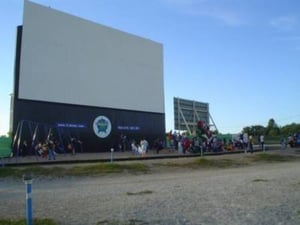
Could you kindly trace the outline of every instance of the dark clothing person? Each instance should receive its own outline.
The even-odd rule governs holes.
[[[24,140],[21,150],[21,154],[24,158],[27,154],[28,148],[27,142],[28,141]]]

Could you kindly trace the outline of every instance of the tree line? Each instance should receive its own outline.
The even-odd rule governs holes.
[[[256,125],[244,127],[242,132],[245,133],[249,133],[247,134],[257,136],[261,135],[270,136],[268,137],[286,136],[286,137],[294,134],[300,132],[300,124],[294,123],[289,124],[281,127],[279,126],[278,125],[273,118],[268,121],[268,125],[265,127],[261,125]]]

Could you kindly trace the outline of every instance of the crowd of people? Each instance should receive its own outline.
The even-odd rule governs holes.
[[[292,135],[291,134],[288,138],[288,144],[292,147],[296,147],[300,146],[300,132],[296,133]]]
[[[240,150],[244,150],[247,152],[253,153],[253,147],[254,143],[259,145],[260,150],[265,150],[265,144],[264,135],[257,136],[257,140],[254,140],[254,137],[245,133],[229,138],[222,138],[222,136],[215,135],[199,137],[200,136],[190,136],[185,133],[175,132],[170,131],[166,135],[166,140],[158,138],[149,144],[148,140],[144,137],[137,141],[134,139],[129,139],[125,134],[121,134],[119,138],[118,145],[116,150],[121,152],[130,151],[134,155],[143,157],[148,153],[150,149],[159,154],[162,149],[168,149],[177,151],[180,154],[206,152],[216,152]],[[52,135],[45,140],[37,142],[29,142],[24,139],[22,144],[18,149],[14,151],[14,155],[20,156],[33,155],[50,160],[55,160],[57,154],[64,154],[69,153],[74,155],[78,152],[82,152],[82,141],[73,137],[65,139],[61,142]],[[292,147],[299,143],[300,146],[300,135],[299,133],[289,137],[288,140],[282,139],[280,142],[283,149],[289,144]]]
[[[50,135],[50,137],[48,137],[43,141],[37,141],[39,142],[23,140],[22,144],[14,150],[14,156],[19,156],[23,157],[31,155],[34,155],[41,158],[51,160],[56,160],[56,156],[59,154],[66,154],[68,153],[74,155],[78,152],[82,152],[82,141],[73,137],[67,139],[65,138],[61,143],[54,135]],[[140,156],[145,156],[149,151],[149,150],[154,148],[157,154],[165,147],[163,140],[158,138],[154,142],[150,144],[146,138],[141,138],[138,142],[134,139],[129,139],[125,134],[121,134],[118,142],[118,146],[114,146],[115,151],[126,152],[131,151],[133,155]]]
[[[69,153],[73,155],[77,152],[82,151],[82,141],[73,137],[68,140],[65,140],[64,143],[59,142],[54,136],[51,136],[46,139],[47,140],[35,142],[33,141],[29,144],[27,140],[23,140],[23,142],[19,149],[15,149],[14,154],[16,156],[20,156],[24,157],[30,155],[35,155],[35,156],[50,160],[55,160],[57,154],[64,154]]]
[[[133,155],[139,155],[144,156],[148,153],[150,149],[155,149],[156,153],[159,154],[160,150],[161,150],[165,147],[164,144],[165,144],[163,140],[158,138],[150,145],[150,144],[146,138],[144,137],[139,140],[141,141],[136,141],[134,138],[129,140],[129,139],[125,134],[121,134],[118,146],[118,150],[122,152],[128,151],[128,150],[132,152]]]
[[[253,146],[255,143],[259,144],[261,150],[265,150],[265,146],[264,135],[259,135],[256,143],[253,136],[245,133],[241,134],[236,137],[224,138],[222,136],[214,135],[209,136],[211,137],[205,136],[200,137],[198,136],[190,136],[184,133],[182,135],[178,132],[174,132],[170,131],[167,135],[167,142],[168,147],[172,149],[176,149],[180,153],[184,154],[188,152],[190,153],[209,152],[235,151],[236,149],[248,151],[253,153]]]

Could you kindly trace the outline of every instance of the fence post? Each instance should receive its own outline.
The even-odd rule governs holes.
[[[113,160],[113,156],[114,148],[109,149],[111,150],[111,160],[110,160],[112,164]]]
[[[23,180],[26,186],[26,219],[27,225],[32,225],[32,197],[31,199],[32,185],[33,179],[32,175],[28,173],[23,175]]]

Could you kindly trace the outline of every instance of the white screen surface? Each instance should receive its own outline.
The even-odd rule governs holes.
[[[163,66],[163,53],[161,44],[91,22],[33,3],[25,1],[24,11],[20,67],[19,86],[19,98],[24,99],[60,103],[133,110],[164,113]]]

